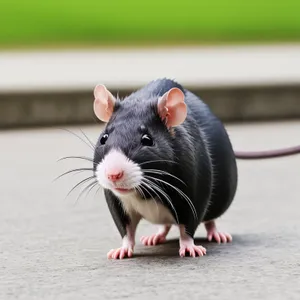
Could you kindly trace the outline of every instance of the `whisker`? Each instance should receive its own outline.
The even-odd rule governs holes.
[[[145,200],[146,198],[146,197],[144,193],[140,187],[138,186],[133,189],[137,189],[137,190]]]
[[[98,182],[97,181],[93,181],[93,182],[89,184],[81,191],[76,200],[75,205],[76,205],[81,197],[84,193],[84,192],[88,191],[87,195],[86,193],[86,197],[87,197],[91,190],[96,186]]]
[[[198,219],[197,212],[195,207],[191,200],[183,191],[169,183],[161,179],[156,178],[152,177],[152,179],[159,181],[168,185],[174,189],[186,200],[190,207],[194,216],[195,220]],[[146,177],[150,177],[152,176],[148,176]]]
[[[79,139],[85,144],[94,152],[98,153],[100,156],[100,153],[99,153],[97,148],[95,146],[90,140],[84,132],[80,129],[80,130],[89,142],[89,143],[86,141],[81,137],[77,134],[65,128],[60,128],[60,129],[65,131],[71,134]],[[102,151],[104,150],[101,147]]]
[[[177,212],[172,202],[172,201],[166,192],[162,190],[159,186],[154,183],[150,181],[149,184],[149,186],[151,182],[151,186],[155,189],[157,189],[157,191],[161,193],[167,201],[171,207],[173,211],[175,214],[175,216],[177,224],[179,224],[179,220]]]
[[[60,175],[53,180],[53,182],[54,182],[64,176],[74,172],[90,171],[94,171],[93,170],[92,168],[76,168],[78,169],[73,169],[66,172]]]
[[[155,198],[153,197],[147,188],[147,187],[151,189],[151,188],[146,182],[142,182],[141,184],[151,197],[155,203],[156,204],[157,214],[159,214],[159,208]],[[157,196],[162,204],[163,204],[163,202],[159,195],[153,190],[154,192]]]
[[[94,184],[90,189],[86,195],[87,198],[88,196],[94,187],[98,185],[98,181],[96,179],[94,183]]]
[[[126,182],[124,185],[124,187],[132,186],[133,188],[136,187],[137,183],[136,184],[136,179],[140,179],[141,176],[139,175],[134,175],[136,176],[131,176]]]
[[[94,200],[97,195],[100,189],[102,189],[102,187],[100,184],[99,186],[95,193],[93,199],[94,197]]]
[[[161,182],[169,186],[179,193],[187,202],[189,205],[191,209],[195,219],[196,220],[198,219],[197,212],[191,200],[190,199],[183,191],[169,183],[161,179],[156,178],[151,176],[145,175],[145,177],[150,178],[157,181]]]
[[[146,178],[142,179],[147,181],[148,185],[159,198],[162,201],[161,199],[154,189],[155,189],[163,195],[170,205],[174,213],[175,213],[176,219],[177,224],[179,224],[179,222],[178,215],[174,206],[169,196],[158,186],[153,182]]]
[[[185,185],[187,186],[186,183],[176,176],[168,172],[156,169],[143,169],[143,172],[146,173],[150,173],[162,175],[167,175],[176,179],[181,182]]]
[[[142,165],[155,162],[167,162],[171,163],[178,164],[178,162],[176,162],[169,160],[151,160],[153,161],[148,161],[138,164],[141,165]]]
[[[57,162],[69,159],[79,159],[88,161],[93,162],[95,161],[91,158],[83,156],[66,156],[68,157],[63,157],[57,160]]]
[[[73,173],[76,173],[72,175],[74,175],[74,176],[79,174],[85,172],[85,170],[81,170]]]
[[[68,193],[66,197],[67,198],[72,192],[73,191],[79,186],[82,184],[84,184],[84,183],[89,181],[95,178],[95,176],[91,176],[89,177],[84,179],[75,185]]]
[[[94,151],[95,149],[81,137],[75,133],[65,128],[59,128],[62,130],[66,131],[79,139],[84,143],[90,148]]]
[[[80,127],[79,131],[80,130],[83,135],[84,135],[86,139],[92,147],[93,149],[94,151],[95,149],[95,144],[92,143],[92,142],[88,137],[83,131]]]
[[[157,189],[160,193],[164,194],[164,191],[154,183],[149,180],[150,179],[144,178],[142,182],[144,185],[145,186],[146,186],[152,190],[158,197],[160,199],[161,203],[163,203],[162,199],[160,197],[153,188],[157,188]],[[168,195],[167,197],[169,198]]]

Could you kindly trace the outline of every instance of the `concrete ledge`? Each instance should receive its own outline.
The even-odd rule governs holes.
[[[103,83],[114,93],[118,93],[122,97],[152,80],[163,77],[173,78],[202,98],[222,120],[227,122],[300,118],[300,45],[287,45],[251,46],[195,47],[191,48],[178,47],[156,49],[105,49],[41,52],[0,52],[0,68],[1,72],[0,89],[0,128],[8,128],[26,126],[33,126],[87,123],[95,122],[92,110],[93,89],[96,84]]]
[[[223,87],[207,88],[187,87],[202,98],[221,119],[226,122],[245,121],[271,120],[300,118],[300,85],[283,85],[281,86]],[[92,111],[93,97],[91,90],[80,91],[55,92],[48,92],[6,93],[0,94],[0,128],[6,128],[36,126],[49,126],[54,125],[94,123],[97,122]],[[124,89],[119,91],[112,89],[112,93],[118,93],[122,97],[129,94],[133,89]]]

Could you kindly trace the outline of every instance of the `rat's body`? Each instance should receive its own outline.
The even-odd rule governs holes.
[[[95,173],[99,182],[105,188],[105,196],[114,220],[123,239],[123,244],[121,248],[109,252],[109,258],[122,258],[133,254],[135,230],[140,219],[144,218],[153,223],[162,225],[158,233],[152,236],[142,238],[144,245],[151,245],[164,241],[171,225],[180,225],[180,255],[184,256],[187,250],[191,256],[206,254],[203,247],[194,245],[193,239],[195,231],[201,222],[205,222],[209,240],[213,238],[220,242],[231,241],[231,235],[217,232],[214,221],[228,209],[235,195],[237,184],[237,170],[234,152],[223,124],[198,97],[171,80],[161,79],[150,83],[121,101],[115,100],[111,94],[102,87],[95,91],[95,112],[98,117],[108,123],[97,144],[94,160]]]

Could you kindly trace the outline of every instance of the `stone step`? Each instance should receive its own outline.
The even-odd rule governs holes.
[[[94,122],[92,107],[94,86],[99,83],[103,83],[114,93],[118,93],[122,97],[150,81],[157,78],[166,77],[174,79],[200,96],[220,118],[227,122],[239,121],[300,118],[300,45],[284,44],[284,45],[250,46],[194,47],[139,49],[110,49],[16,52],[0,52],[0,68],[1,72],[0,89],[0,128],[28,126],[87,123]]]

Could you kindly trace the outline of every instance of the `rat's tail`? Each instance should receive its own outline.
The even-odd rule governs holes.
[[[279,157],[288,156],[298,154],[300,154],[300,145],[296,146],[287,148],[273,150],[248,152],[249,151],[235,151],[235,157],[238,159],[263,159]]]

